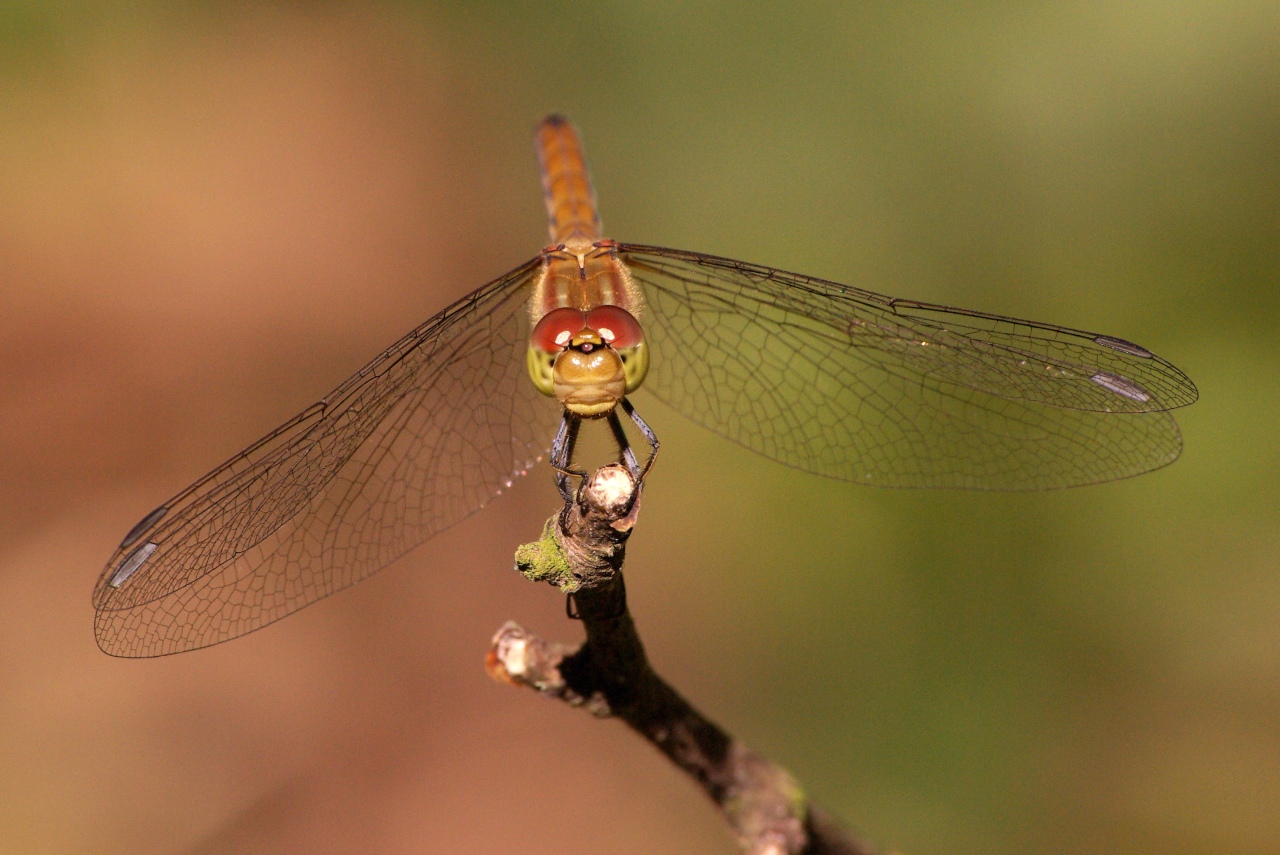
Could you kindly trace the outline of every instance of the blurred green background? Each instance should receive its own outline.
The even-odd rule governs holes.
[[[0,3],[0,679],[0,853],[412,852],[734,852],[733,844],[697,790],[623,727],[489,682],[480,665],[490,634],[511,617],[549,637],[575,638],[559,597],[511,572],[511,554],[557,505],[545,470],[488,509],[357,588],[236,643],[160,661],[112,661],[93,646],[89,590],[120,535],[159,501],[321,395],[410,326],[534,253],[546,240],[530,130],[547,111],[566,111],[583,131],[609,236],[739,257],[886,292],[1108,332],[1151,346],[1196,380],[1202,400],[1179,415],[1186,451],[1174,467],[1130,481],[1056,493],[1009,495],[878,491],[806,476],[748,454],[648,399],[644,411],[664,442],[627,564],[631,604],[656,667],[712,718],[795,773],[813,796],[879,844],[908,853],[1272,853],[1280,851],[1280,252],[1280,8],[1273,2],[1186,1],[1046,4],[282,3]]]

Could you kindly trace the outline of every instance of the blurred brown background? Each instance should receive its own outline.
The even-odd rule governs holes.
[[[542,113],[563,109],[583,128],[608,235],[740,257],[893,293],[1106,331],[1153,347],[1195,378],[1203,399],[1180,416],[1187,450],[1175,467],[1132,481],[1062,493],[1010,495],[886,492],[831,483],[773,465],[696,428],[649,398],[644,410],[665,444],[627,567],[632,606],[657,667],[711,717],[794,771],[813,795],[873,839],[911,853],[1273,853],[1280,850],[1280,263],[1280,12],[1274,2],[822,6],[650,3],[410,4],[3,3],[0,14],[0,853],[489,852],[733,853],[733,844],[695,788],[622,727],[490,682],[480,667],[490,634],[509,617],[554,638],[575,638],[559,597],[510,571],[514,545],[534,537],[557,502],[545,469],[509,496],[362,585],[238,642],[163,660],[113,661],[93,646],[89,590],[121,534],[161,500],[315,399],[412,325],[535,252],[546,241],[530,131]]]

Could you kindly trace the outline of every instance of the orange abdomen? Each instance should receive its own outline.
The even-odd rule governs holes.
[[[590,244],[600,239],[600,225],[595,199],[578,135],[570,122],[556,113],[542,120],[537,129],[536,140],[552,244]]]

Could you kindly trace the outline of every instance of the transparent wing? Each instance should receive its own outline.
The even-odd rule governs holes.
[[[1166,465],[1180,455],[1181,437],[1168,410],[1194,402],[1197,389],[1182,372],[1142,347],[1120,339],[1072,329],[888,297],[826,281],[713,256],[625,243],[618,248],[644,292],[653,321],[644,328],[653,353],[646,389],[711,430],[787,465],[838,479],[885,486],[1023,490],[1065,487],[1128,477]]]
[[[212,472],[139,523],[112,556],[94,592],[96,637],[104,652],[121,656],[155,656],[206,646],[250,632],[368,576],[413,547],[478,510],[532,466],[548,446],[561,410],[538,393],[524,376],[527,341],[526,286],[539,267],[535,259],[455,303],[401,339],[322,400]]]

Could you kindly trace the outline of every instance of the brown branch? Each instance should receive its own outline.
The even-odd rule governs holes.
[[[786,770],[758,755],[703,716],[651,669],[627,606],[621,571],[627,538],[636,521],[640,504],[634,481],[625,467],[615,464],[596,471],[582,486],[575,501],[548,522],[541,540],[518,549],[517,566],[529,579],[553,583],[571,596],[586,633],[586,641],[577,648],[545,641],[510,621],[496,633],[486,663],[493,677],[587,709],[596,717],[619,717],[694,779],[723,813],[744,852],[754,855],[874,855],[875,850],[851,836],[831,817],[809,803],[798,783]]]

